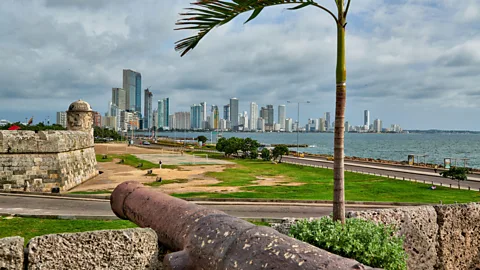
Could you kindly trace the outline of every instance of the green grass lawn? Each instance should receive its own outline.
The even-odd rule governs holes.
[[[144,170],[153,169],[153,168],[157,168],[160,166],[157,164],[153,163],[149,161],[140,159],[133,155],[129,154],[109,154],[106,159],[103,159],[103,155],[97,153],[96,158],[97,162],[112,162],[114,158],[115,159],[122,159],[124,160],[124,164],[127,165]],[[176,168],[176,166],[172,165],[169,166],[172,168]],[[141,163],[143,166],[139,167],[137,166]],[[166,166],[162,166],[166,168],[168,167]]]
[[[26,243],[32,238],[41,235],[57,233],[68,233],[112,229],[123,229],[136,227],[138,226],[129,221],[121,220],[70,220],[50,219],[28,218],[16,218],[8,219],[0,217],[0,238],[14,236],[20,236],[24,238]]]
[[[333,200],[333,171],[328,169],[315,168],[289,164],[273,164],[269,162],[246,160],[232,160],[239,165],[221,172],[212,172],[206,175],[217,178],[221,182],[212,186],[239,186],[242,191],[231,193],[208,193],[202,192],[172,194],[177,197],[242,198],[287,199],[310,200]],[[439,187],[435,190],[428,189],[431,185],[391,179],[375,176],[346,172],[345,177],[346,200],[352,201],[391,202],[436,203],[442,202],[447,203],[480,201],[480,192],[461,190]],[[283,182],[298,182],[304,184],[299,186],[247,186],[252,185],[257,176],[265,177],[284,176]]]

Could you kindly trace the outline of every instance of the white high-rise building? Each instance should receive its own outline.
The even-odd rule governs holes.
[[[279,105],[278,108],[278,124],[280,124],[280,128],[281,130],[285,130],[285,126],[286,112],[286,106],[284,105]]]
[[[377,120],[374,120],[373,128],[376,133],[381,133],[382,131],[382,121],[379,119],[375,119]]]
[[[200,115],[201,127],[202,129],[206,129],[207,125],[208,125],[207,116],[207,104],[206,102],[202,102],[200,103],[201,109]]]
[[[319,131],[321,132],[325,132],[326,130],[326,122],[324,118],[320,118],[319,121]]]
[[[250,114],[249,129],[254,131],[257,130],[258,118],[258,105],[254,102],[253,101],[250,105]]]
[[[291,132],[293,131],[292,127],[293,121],[291,118],[287,118],[286,120],[285,118],[285,132]]]
[[[59,125],[60,125],[65,128],[67,127],[67,113],[63,111],[56,113],[56,124]]]

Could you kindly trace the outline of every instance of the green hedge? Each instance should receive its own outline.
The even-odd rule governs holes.
[[[388,226],[360,219],[347,219],[344,226],[339,222],[335,222],[329,217],[325,217],[317,220],[302,220],[293,225],[290,230],[290,236],[341,256],[351,258],[371,267],[377,267],[387,269],[407,269],[406,263],[407,255],[403,248],[403,238],[395,235],[396,231],[392,226]]]

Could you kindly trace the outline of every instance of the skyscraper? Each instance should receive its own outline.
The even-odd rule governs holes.
[[[152,123],[153,117],[152,110],[153,110],[152,106],[153,96],[152,92],[150,92],[148,88],[143,91],[145,91],[144,96],[144,115],[143,128],[147,130],[151,129],[153,125],[153,121]]]
[[[285,130],[286,111],[286,106],[284,105],[279,105],[278,108],[278,124],[280,124],[280,128],[284,130]]]
[[[327,131],[330,129],[331,122],[330,117],[330,112],[326,112],[325,115],[325,127]]]
[[[293,130],[292,131],[292,126],[293,120],[291,118],[287,118],[286,120],[285,118],[285,132],[292,132]]]
[[[211,128],[215,130],[217,130],[219,127],[219,120],[220,122],[219,111],[218,106],[214,105],[212,105],[212,113],[213,125],[211,125]]]
[[[369,112],[368,110],[364,110],[364,126],[366,126],[368,128],[370,125],[370,119],[369,121],[370,117]]]
[[[190,109],[190,120],[191,128],[194,129],[201,129],[201,110],[202,106],[197,104],[193,104]]]
[[[112,103],[122,110],[126,110],[126,94],[124,89],[120,88],[112,88]]]
[[[267,105],[268,117],[268,121],[267,119],[266,124],[271,125],[269,126],[273,126],[274,122],[274,110],[273,105]]]
[[[381,133],[382,131],[382,121],[380,119],[376,119],[375,121],[374,119],[374,131],[377,133]]]
[[[266,124],[268,121],[268,111],[266,107],[261,107],[260,112],[260,119],[261,117]]]
[[[231,126],[232,130],[236,131],[238,127],[239,123],[239,100],[236,98],[231,98],[230,101],[230,114],[231,120],[230,118],[231,124]]]
[[[125,100],[126,108],[124,109],[134,112],[141,112],[141,74],[135,71],[128,69],[123,69],[123,90],[125,91],[126,101]]]
[[[165,128],[169,127],[169,98],[165,98],[161,100],[158,100],[158,110],[157,108],[158,114],[158,128]]]
[[[164,108],[165,106],[163,98],[162,100],[158,100],[157,111],[157,115],[158,113],[157,119],[158,123],[157,124],[157,128],[162,128],[164,127],[165,119]]]
[[[250,107],[250,114],[249,129],[255,131],[253,130],[257,130],[258,118],[258,106],[255,102],[251,102]]]
[[[224,106],[223,119],[228,120],[226,121],[230,121],[230,105],[228,104]]]
[[[201,128],[204,129],[206,128],[207,120],[207,103],[205,102],[201,102],[200,104],[202,108],[201,109]]]

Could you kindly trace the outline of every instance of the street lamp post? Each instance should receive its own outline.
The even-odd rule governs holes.
[[[296,125],[297,131],[297,156],[299,156],[299,121],[300,109],[300,105],[301,103],[304,104],[310,103],[310,101],[302,102],[296,101],[298,102],[288,101],[286,102],[289,103],[297,103],[297,127]]]

